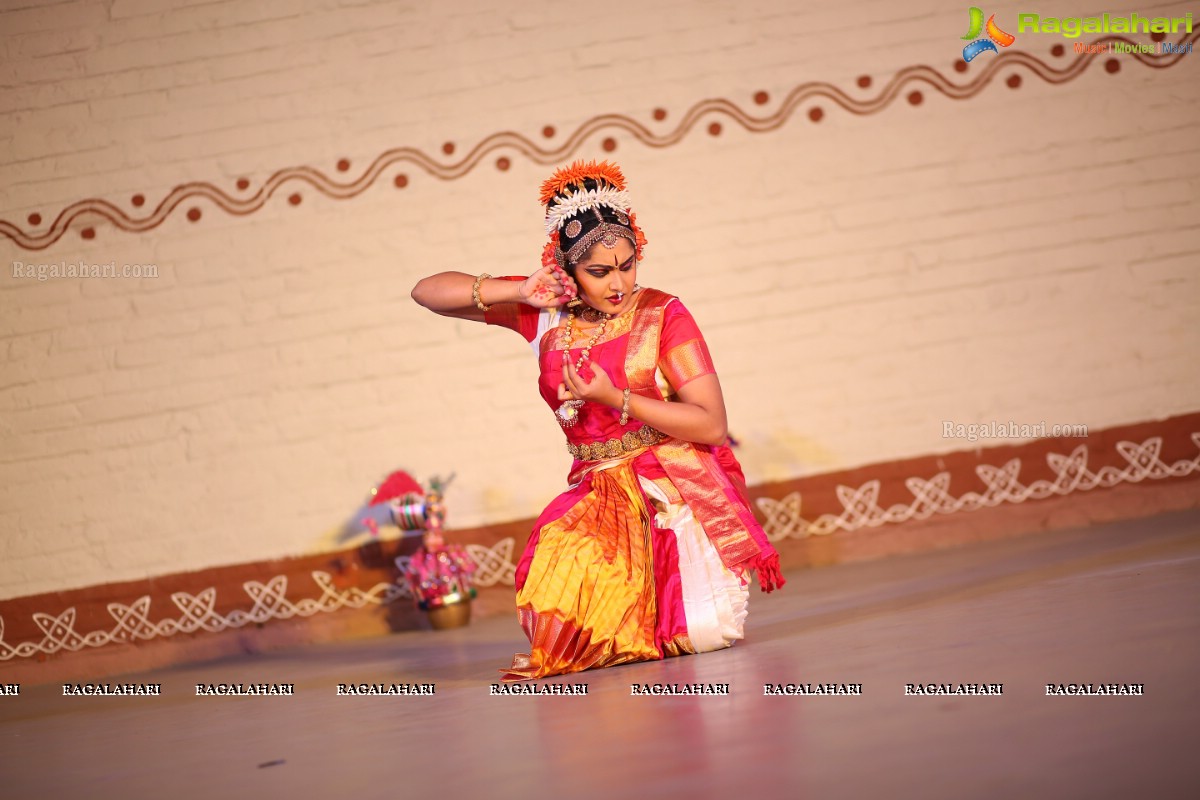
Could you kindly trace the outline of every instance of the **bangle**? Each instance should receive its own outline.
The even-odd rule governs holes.
[[[481,273],[475,280],[473,285],[472,294],[473,300],[476,306],[481,310],[486,312],[490,310],[491,306],[483,304],[480,298],[479,292],[482,281],[487,278],[493,277],[486,273]]]
[[[623,400],[620,421],[619,425],[625,426],[628,422],[630,395],[630,388],[626,387],[623,391]]]

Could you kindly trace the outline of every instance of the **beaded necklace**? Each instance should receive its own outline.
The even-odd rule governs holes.
[[[585,401],[577,399],[563,402],[556,412],[560,425],[565,428],[574,425],[578,419],[578,410]],[[580,370],[590,354],[590,350],[599,340],[603,335],[613,315],[604,312],[601,323],[596,332],[583,349],[575,366],[576,373]],[[563,357],[564,374],[570,362],[569,352],[573,337],[573,328],[576,317],[574,309],[570,313],[562,335]]]

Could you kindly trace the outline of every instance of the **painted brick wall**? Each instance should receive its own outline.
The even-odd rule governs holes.
[[[942,436],[942,421],[1066,422],[1105,427],[1200,409],[1198,300],[1200,247],[1200,54],[1160,71],[1123,55],[1114,74],[1099,60],[1077,78],[1055,86],[1023,68],[1003,69],[982,92],[960,101],[913,82],[885,92],[897,72],[922,63],[959,85],[982,72],[992,53],[956,74],[965,10],[937,3],[613,2],[600,15],[563,3],[226,2],[80,1],[0,11],[0,219],[42,233],[69,204],[96,197],[143,218],[181,183],[211,181],[233,197],[251,197],[277,169],[302,165],[349,183],[389,148],[414,147],[444,166],[459,163],[488,135],[511,130],[548,149],[600,114],[625,114],[657,135],[675,130],[698,100],[724,98],[758,117],[773,112],[796,85],[825,81],[859,102],[895,96],[854,114],[824,96],[809,99],[776,131],[752,134],[721,114],[703,118],[675,145],[651,149],[617,128],[597,132],[562,157],[612,157],[624,167],[649,244],[639,282],[678,294],[705,330],[723,385],[738,450],[751,484],[970,446]],[[356,197],[338,201],[296,179],[283,184],[261,211],[237,216],[194,196],[152,230],[129,234],[96,215],[78,217],[60,240],[37,252],[0,241],[0,598],[328,549],[363,538],[353,522],[370,488],[391,469],[458,474],[448,496],[452,527],[534,516],[566,483],[562,435],[535,392],[536,363],[515,333],[435,316],[408,299],[416,280],[439,270],[525,275],[537,267],[542,238],[536,186],[551,170],[514,147],[493,152],[459,178],[443,180],[410,163],[390,167]],[[13,277],[10,262],[156,264],[158,278],[43,280]],[[1057,13],[1185,13],[1187,4],[1058,4]],[[1076,56],[1051,57],[1052,36],[1025,35],[1013,46],[1061,68]]]

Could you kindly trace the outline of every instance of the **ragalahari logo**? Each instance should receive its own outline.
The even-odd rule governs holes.
[[[975,40],[964,46],[962,54],[964,61],[969,62],[984,51],[998,52],[996,45],[1007,47],[1015,42],[1015,37],[1003,31],[995,24],[995,14],[989,16],[985,26],[983,11],[977,7],[969,7],[970,20],[968,33],[961,38],[965,40]],[[978,38],[986,28],[987,38]]]

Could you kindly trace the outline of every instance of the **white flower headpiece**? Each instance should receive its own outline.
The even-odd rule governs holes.
[[[631,204],[628,192],[610,187],[603,187],[584,191],[578,191],[550,208],[546,216],[546,233],[550,234],[562,228],[566,221],[580,212],[587,211],[598,206],[606,206],[625,213],[630,212]]]

